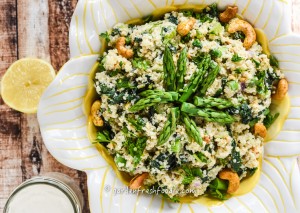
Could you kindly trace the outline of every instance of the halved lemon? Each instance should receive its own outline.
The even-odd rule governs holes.
[[[55,77],[55,71],[52,66],[48,63],[40,59],[29,58],[25,58],[17,61],[12,64],[1,79],[1,94],[2,98],[7,105],[16,110],[21,112],[28,113],[36,113],[40,98],[44,91],[53,80]]]

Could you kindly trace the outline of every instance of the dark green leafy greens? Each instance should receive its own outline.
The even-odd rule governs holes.
[[[211,197],[216,198],[220,200],[225,200],[227,199],[226,196],[227,193],[226,193],[228,186],[228,182],[224,180],[222,180],[218,178],[215,178],[210,184],[208,188],[208,192]]]
[[[130,155],[134,158],[133,163],[134,161],[134,166],[137,166],[141,159],[141,157],[146,146],[147,137],[140,137],[138,138],[126,138],[126,140],[123,144],[126,149]]]
[[[263,122],[263,123],[266,128],[269,128],[274,122],[278,117],[280,114],[281,113],[277,113],[273,115],[272,115],[270,110],[269,109]]]

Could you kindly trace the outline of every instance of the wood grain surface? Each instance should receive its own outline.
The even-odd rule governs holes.
[[[69,59],[68,35],[69,25],[77,0],[1,0],[0,3],[0,77],[3,75],[11,63],[20,58],[29,57],[37,57],[49,61],[57,71]],[[34,176],[49,172],[61,172],[74,178],[80,187],[85,197],[85,206],[83,212],[89,213],[88,198],[85,173],[68,168],[56,161],[49,153],[44,146],[37,121],[36,115],[26,115],[15,111],[6,106],[0,96],[0,212],[2,212],[5,203],[9,195],[15,187],[24,181]],[[294,32],[300,33],[300,0],[292,0],[292,10],[293,14],[292,25]]]

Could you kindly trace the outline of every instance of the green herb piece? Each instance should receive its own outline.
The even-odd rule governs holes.
[[[105,33],[101,33],[100,36],[101,38],[106,39],[104,40],[108,43],[110,40],[109,36],[110,36],[108,32],[103,32]]]
[[[141,131],[142,129],[145,125],[145,121],[140,117],[136,118],[138,119],[134,118],[127,118],[128,122],[134,126],[136,130]]]
[[[202,153],[200,152],[196,152],[193,156],[199,161],[205,163],[209,162],[208,161],[208,158]]]
[[[103,130],[103,132],[97,132],[96,141],[96,142],[101,143],[107,143],[111,142],[110,135],[109,137],[109,132],[107,130]]]
[[[195,39],[192,44],[195,48],[196,47],[202,48],[203,46],[199,39]]]
[[[114,36],[119,35],[121,32],[119,28],[113,28],[111,32],[111,35]]]
[[[121,156],[121,155],[117,153],[114,159],[115,162],[118,167],[124,167],[125,166],[127,161],[126,160],[126,159]]]
[[[188,167],[190,166],[184,165],[183,164],[182,168],[184,171],[185,172],[184,177],[182,183],[182,184],[187,185],[191,183],[195,178],[196,177],[201,177],[203,176],[202,171],[198,168],[195,167],[193,168]]]
[[[228,186],[228,185],[227,181],[216,178],[210,183],[208,192],[210,196],[211,196],[220,200],[225,200],[227,199],[226,196],[227,193],[226,193]]]
[[[168,44],[172,39],[176,37],[176,28],[172,27],[167,27],[169,28],[162,28],[162,34],[163,40],[163,44]],[[166,29],[166,31],[163,30]]]
[[[244,41],[245,37],[244,33],[240,31],[236,32],[232,34],[233,39],[238,40]]]
[[[222,32],[223,28],[223,26],[219,23],[221,22],[215,22],[215,23],[209,31],[209,34],[218,35]]]
[[[186,43],[190,41],[191,39],[191,33],[190,32],[186,35],[181,37],[181,41],[182,43]]]
[[[127,138],[125,142],[123,144],[125,148],[126,148],[128,152],[133,158],[134,166],[137,166],[141,159],[141,157],[146,146],[147,137],[141,137],[137,138]]]
[[[232,140],[232,146],[231,159],[230,161],[232,170],[233,170],[240,175],[240,174],[242,171],[241,167],[242,165],[242,161],[240,156],[240,152],[236,150],[237,146],[237,145],[235,141],[236,140]]]
[[[232,91],[237,91],[239,89],[239,85],[237,81],[231,80],[233,81],[230,81],[227,83],[229,87]]]
[[[168,200],[172,201],[170,202],[179,203],[180,202],[180,198],[177,196],[170,197],[170,196],[165,193],[162,193],[162,196]]]
[[[252,62],[255,64],[256,68],[259,68],[260,64],[260,62],[256,61],[258,60],[252,59]]]
[[[98,63],[98,71],[101,72],[105,71],[106,70],[104,66],[105,62],[105,57],[100,57],[97,59]]]
[[[257,168],[252,168],[247,170],[248,174],[248,176],[253,176],[257,170],[259,168],[255,167]]]
[[[142,58],[135,58],[132,60],[132,64],[133,68],[135,68],[143,70],[148,70],[146,69],[150,68],[151,63],[149,61]]]
[[[263,122],[265,127],[268,128],[271,126],[278,117],[280,114],[281,113],[277,113],[274,115],[272,115],[270,111],[266,114],[265,120],[264,118]]]
[[[244,72],[245,71],[240,68],[238,68],[234,70],[235,73],[240,74]]]
[[[256,76],[257,80],[255,82],[257,88],[257,92],[262,95],[268,94],[267,93],[269,89],[268,85],[266,81],[266,72],[264,71],[260,71],[258,72],[257,72]]]
[[[132,88],[136,87],[132,84],[131,85],[130,79],[125,77],[126,78],[120,79],[118,79],[116,85],[116,86],[118,89],[123,88]]]
[[[239,55],[235,53],[232,57],[231,61],[234,62],[238,62],[242,60],[243,60],[243,58],[239,56]]]
[[[152,16],[154,15],[148,15],[142,18],[144,23],[147,23],[152,21],[154,17]]]
[[[176,138],[175,140],[171,145],[171,151],[175,153],[179,153],[180,152],[182,148],[181,139],[180,138]]]
[[[274,67],[279,68],[279,64],[278,60],[275,56],[271,55],[270,54],[269,60],[270,58],[270,65]]]
[[[218,49],[211,49],[213,50],[209,50],[211,51],[209,52],[211,56],[213,59],[220,58],[222,56],[222,52]]]
[[[126,36],[125,39],[125,43],[126,45],[130,45],[131,43],[131,38],[128,36]]]
[[[241,105],[239,111],[239,113],[242,119],[242,123],[244,124],[248,124],[253,118],[252,113],[252,111],[248,104],[244,103],[242,104]]]

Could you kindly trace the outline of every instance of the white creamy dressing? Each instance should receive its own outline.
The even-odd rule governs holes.
[[[17,193],[12,199],[9,204],[8,213],[66,213],[74,213],[74,209],[71,202],[67,196],[63,192],[57,188],[53,186],[44,184],[33,184],[35,185],[30,185],[24,188]]]

